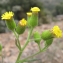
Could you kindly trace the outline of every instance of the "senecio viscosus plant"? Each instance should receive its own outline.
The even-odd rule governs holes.
[[[32,7],[30,12],[27,13],[27,20],[24,19],[26,18],[24,18],[17,23],[19,24],[16,24],[14,18],[13,19],[14,13],[12,11],[6,12],[3,14],[2,13],[1,19],[4,20],[5,20],[5,22],[8,28],[9,29],[14,33],[16,41],[15,39],[15,43],[18,49],[19,49],[19,53],[15,63],[22,63],[26,62],[31,58],[40,53],[47,49],[52,43],[54,38],[61,38],[62,36],[62,32],[60,28],[58,27],[60,26],[55,25],[52,29],[46,30],[44,30],[44,31],[40,33],[36,31],[37,32],[34,32],[33,31],[33,30],[38,24],[38,12],[40,12],[40,9],[37,7]],[[31,40],[31,38],[30,40],[31,35],[33,35],[33,41],[34,39],[35,43],[37,43],[39,47],[39,51],[32,55],[23,59],[20,59],[20,57],[21,57],[24,50],[28,44]],[[19,36],[24,33],[24,32],[27,26],[28,28],[28,35],[25,43],[23,47],[22,48],[19,40]],[[44,40],[44,46],[42,49],[40,45],[41,40]],[[0,53],[2,51],[2,47],[0,44]],[[34,33],[32,34],[32,32]]]

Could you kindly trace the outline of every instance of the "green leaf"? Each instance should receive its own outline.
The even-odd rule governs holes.
[[[53,38],[46,40],[45,45],[46,46],[50,46],[52,44],[53,40]]]

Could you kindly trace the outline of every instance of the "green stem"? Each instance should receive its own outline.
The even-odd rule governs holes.
[[[18,63],[19,60],[21,56],[22,52],[20,51],[18,55],[18,57],[16,61],[16,63]]]
[[[40,51],[41,51],[40,42],[38,45]]]
[[[14,29],[13,31],[16,38],[16,45],[19,49],[20,50],[21,50],[21,46],[19,40],[19,36],[15,31]]]
[[[18,57],[16,61],[16,63],[18,63],[19,60],[26,46],[28,45],[30,37],[32,33],[33,28],[32,27],[29,31],[26,43],[25,44],[21,51],[19,52]]]
[[[38,39],[40,38],[38,38],[36,39],[31,39],[28,41],[34,41]]]
[[[28,59],[33,57],[42,52],[49,47],[44,47],[42,50],[26,58],[22,60],[21,61],[22,62],[24,62]],[[19,62],[20,62],[20,61],[19,61]]]
[[[14,29],[13,32],[16,38],[18,38],[18,35]]]
[[[23,48],[22,47],[22,52],[28,44],[29,42],[30,37],[32,33],[33,28],[31,28],[29,32],[27,40]]]

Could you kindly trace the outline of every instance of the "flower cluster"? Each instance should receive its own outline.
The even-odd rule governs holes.
[[[38,53],[40,53],[47,49],[52,43],[54,38],[61,38],[62,36],[62,30],[58,27],[60,26],[54,26],[52,29],[46,30],[40,33],[38,32],[37,31],[32,34],[34,28],[38,25],[38,12],[40,12],[40,8],[36,7],[32,7],[30,10],[30,12],[27,12],[27,20],[24,18],[19,21],[17,25],[16,24],[14,18],[13,19],[14,13],[12,11],[6,12],[3,14],[2,13],[1,19],[6,21],[6,24],[9,29],[12,30],[12,31],[14,34],[16,38],[15,37],[16,41],[15,43],[20,52],[19,53],[18,57],[16,61],[16,63],[22,63],[27,62],[25,61],[32,57],[36,55],[37,53],[22,60],[19,62],[21,56],[24,50],[28,44],[31,39],[30,40],[31,35],[33,35],[33,38],[32,38],[35,42],[36,43],[38,44],[39,48],[39,52]],[[27,26],[29,30],[29,33],[27,37],[27,39],[23,47],[22,48],[19,40],[19,35],[24,33],[24,32],[26,29]],[[46,42],[44,43],[45,45],[43,48],[43,50],[40,45],[41,40],[44,40]],[[2,50],[2,48],[0,45],[0,50]]]

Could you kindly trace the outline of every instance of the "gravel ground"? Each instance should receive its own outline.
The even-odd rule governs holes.
[[[63,63],[63,37],[61,38],[57,39],[59,38],[55,38],[53,44],[44,52],[39,54],[39,55],[35,56],[35,58],[39,60],[32,62],[27,62],[30,63]],[[3,52],[2,50],[3,54],[3,63],[15,63],[15,61],[19,51],[15,45],[15,38],[13,33],[3,33],[1,34],[0,35],[0,43],[2,43],[3,47]],[[35,53],[36,52],[38,51],[38,47],[36,43],[32,41],[33,42],[30,42],[24,51],[22,57],[23,58]],[[39,31],[41,33],[43,30],[50,29],[55,25],[58,25],[63,31],[63,22],[62,21],[60,22],[53,22],[50,24],[45,24],[41,26],[36,27],[34,30],[35,32],[36,30]],[[24,34],[21,35],[19,39],[20,39],[20,42],[22,46],[23,46],[26,40],[28,34],[28,30],[26,30]],[[0,63],[1,63],[1,57],[0,59]],[[42,46],[42,43],[41,44]]]

